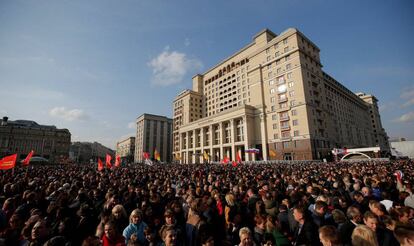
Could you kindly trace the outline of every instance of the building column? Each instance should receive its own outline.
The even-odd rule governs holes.
[[[204,134],[204,127],[201,127],[200,132],[200,140],[201,154],[200,158],[201,156],[200,160],[203,160],[199,163],[203,163],[208,160],[204,160],[204,137],[205,139]]]
[[[220,138],[219,140],[220,154],[219,158],[222,159],[224,158],[224,154],[223,143],[224,142],[223,139],[223,122],[220,122],[219,125],[219,138]]]
[[[234,119],[231,119],[230,122],[230,132],[231,150],[232,160],[236,161],[235,142],[235,132],[236,134],[234,123]]]
[[[244,140],[245,150],[249,149],[249,144],[247,122],[247,116],[243,116],[243,136]],[[245,153],[245,161],[250,161],[249,155],[251,154],[245,152],[244,155]]]
[[[192,160],[193,163],[196,163],[196,157],[197,159],[196,152],[196,142],[197,138],[196,134],[196,130],[195,129],[192,131],[193,137],[193,142],[192,147],[193,151]]]
[[[267,137],[267,133],[265,121],[265,113],[261,113],[260,116],[260,124],[261,130],[262,148],[262,152],[263,160],[267,161],[268,160],[267,155]]]
[[[182,135],[179,131],[178,136],[179,134],[179,146],[178,151],[180,159],[179,161],[182,165],[183,164],[183,160],[182,151],[183,147],[182,149],[182,141],[183,143],[182,139]]]
[[[189,132],[184,133],[186,134],[186,147],[185,152],[187,165],[189,162],[189,151],[188,153],[189,147]]]
[[[210,153],[209,160],[210,162],[214,160],[213,145],[213,125],[210,125],[209,128],[209,141],[210,151],[209,155]]]

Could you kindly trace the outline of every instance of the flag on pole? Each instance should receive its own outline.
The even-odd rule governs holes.
[[[204,151],[203,156],[204,160],[207,161],[208,161],[209,157],[206,151]]]
[[[239,151],[238,153],[237,151],[236,159],[238,163],[241,163],[242,161],[240,155]]]
[[[98,171],[102,171],[104,168],[104,166],[100,158],[98,158]]]
[[[31,150],[25,159],[22,161],[20,162],[24,165],[29,165],[31,157],[33,156],[34,152],[34,150]]]
[[[228,164],[229,160],[230,161],[228,157],[226,155],[221,162],[223,164]]]
[[[399,170],[397,170],[394,174],[395,177],[396,175],[396,179],[400,182],[402,181],[403,176],[403,172]]]
[[[145,159],[149,159],[150,156],[148,152],[143,152],[143,158]]]
[[[111,161],[112,157],[108,154],[106,154],[106,164],[107,168],[111,168],[112,166]]]
[[[156,150],[158,149],[155,149],[154,154],[154,159],[156,159],[158,161],[162,160],[160,159],[160,155],[158,151]]]
[[[115,167],[120,167],[121,163],[121,159],[119,155],[116,155],[115,163]]]
[[[277,153],[272,149],[270,149],[269,152],[269,156],[272,157],[276,157],[277,155]]]
[[[1,159],[0,162],[0,170],[6,170],[11,169],[15,167],[16,160],[17,158],[17,154],[12,154],[14,155],[7,156]]]
[[[232,161],[232,165],[233,167],[237,167],[237,165],[238,165],[236,161]]]

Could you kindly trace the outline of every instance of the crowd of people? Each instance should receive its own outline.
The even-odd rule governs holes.
[[[71,165],[28,166],[0,172],[0,245],[143,245],[178,245],[182,246],[209,245],[353,245],[357,246],[396,245],[414,245],[414,164],[411,160],[338,163],[308,163],[250,164],[228,165],[214,164],[184,165],[154,165],[132,164],[121,167],[98,171],[96,166],[76,164]]]

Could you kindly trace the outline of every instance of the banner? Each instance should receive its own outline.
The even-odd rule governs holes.
[[[277,155],[275,151],[271,149],[269,151],[269,156],[272,157],[276,157]]]
[[[104,166],[100,158],[98,158],[98,171],[102,171],[104,168]]]
[[[119,155],[116,155],[115,163],[115,167],[120,167],[121,163],[121,159]]]
[[[106,164],[107,168],[111,168],[112,166],[111,161],[112,157],[108,154],[106,154]]]
[[[154,154],[154,159],[156,159],[158,161],[162,160],[160,159],[160,155],[158,151],[156,150],[158,149],[155,149]]]
[[[204,151],[203,156],[204,160],[207,161],[208,161],[209,157],[206,151]]]
[[[7,156],[1,159],[0,162],[0,170],[6,170],[11,169],[15,167],[16,160],[17,158],[17,154],[12,154],[14,155]]]
[[[32,157],[34,153],[34,150],[31,150],[31,151],[23,161],[20,162],[24,165],[29,165],[30,161],[30,160]]]
[[[145,160],[150,158],[150,156],[148,152],[143,152],[143,157]]]

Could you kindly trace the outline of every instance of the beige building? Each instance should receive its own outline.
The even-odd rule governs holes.
[[[156,149],[160,155],[161,162],[171,162],[172,158],[171,154],[172,152],[172,119],[162,116],[155,115],[149,114],[143,114],[136,119],[137,126],[135,146],[134,162],[143,162],[143,152],[148,152],[151,158],[155,159],[154,153]]]
[[[332,147],[360,147],[377,145],[375,136],[380,136],[386,141],[385,131],[377,124],[377,134],[375,134],[371,121],[370,111],[372,103],[363,100],[323,71],[319,55],[319,48],[298,30],[291,28],[277,35],[266,29],[257,34],[251,43],[205,72],[194,76],[192,90],[185,90],[176,97],[173,103],[174,130],[173,135],[173,156],[182,163],[203,162],[203,153],[207,153],[209,161],[218,161],[226,157],[234,161],[238,153],[243,160],[248,161],[260,159],[267,160],[275,159],[298,160],[309,160],[330,157]],[[245,153],[249,149],[259,149],[259,154]]]
[[[116,155],[118,155],[120,156],[122,160],[131,161],[131,162],[134,161],[135,145],[135,137],[128,137],[124,139],[123,139],[118,142],[117,141],[116,150]]]
[[[52,161],[59,161],[68,158],[69,154],[69,150],[71,143],[71,135],[68,129],[57,129],[56,126],[40,125],[34,121],[24,120],[9,121],[7,116],[0,120],[0,158],[8,155],[17,153],[19,159],[24,159],[31,150],[34,150],[34,156],[40,156]]]

